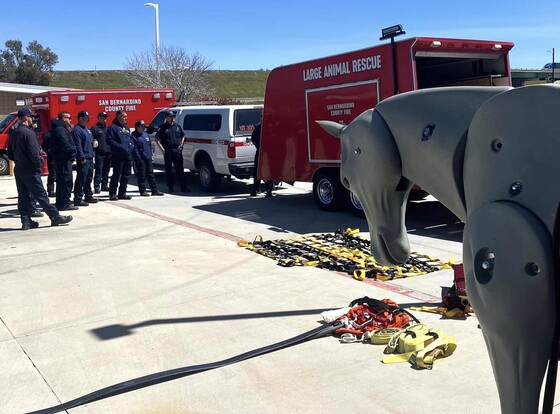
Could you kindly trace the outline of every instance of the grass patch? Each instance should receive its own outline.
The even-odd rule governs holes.
[[[220,70],[212,70],[206,76],[209,83],[216,91],[216,98],[239,98],[264,97],[264,91],[267,77],[270,71],[266,70],[240,71]],[[112,70],[105,70],[101,71],[55,71],[49,86],[83,89],[104,89],[127,88],[134,87],[127,81],[124,71]]]

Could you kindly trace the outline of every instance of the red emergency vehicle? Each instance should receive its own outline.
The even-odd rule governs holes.
[[[297,181],[312,182],[314,198],[319,207],[325,210],[341,209],[346,203],[356,214],[361,212],[359,201],[342,186],[339,176],[340,154],[340,143],[321,128],[315,120],[328,120],[347,124],[364,111],[374,107],[382,100],[398,93],[433,87],[474,85],[501,86],[511,85],[511,80],[508,53],[514,45],[510,42],[416,37],[392,43],[280,67],[271,71],[266,84],[258,174],[262,179],[289,182]]]
[[[159,110],[170,106],[175,103],[175,93],[173,88],[158,88],[156,89],[117,89],[95,90],[54,90],[31,96],[31,108],[39,117],[41,127],[40,138],[50,127],[50,121],[63,111],[69,112],[72,117],[72,122],[77,124],[77,114],[81,111],[87,111],[90,115],[89,128],[97,123],[97,113],[102,112],[107,112],[109,116],[108,123],[112,122],[118,110],[127,112],[129,127],[133,127],[135,122],[142,119],[147,123],[152,119]]]
[[[33,112],[37,115],[38,125],[37,131],[40,144],[42,141],[42,137],[50,128],[51,120],[57,117],[59,112],[66,111],[70,113],[73,123],[77,123],[77,114],[81,111],[88,111],[90,115],[89,127],[93,126],[97,121],[97,115],[100,111],[109,113],[108,123],[112,122],[118,109],[127,112],[129,126],[133,127],[135,122],[142,119],[147,123],[155,116],[160,109],[169,107],[175,103],[175,91],[171,88],[157,88],[153,89],[141,88],[135,89],[76,90],[54,90],[34,95],[26,101],[26,106],[30,106]],[[17,122],[17,112],[12,112],[0,121],[0,175],[8,174],[8,160],[7,153],[9,132]]]

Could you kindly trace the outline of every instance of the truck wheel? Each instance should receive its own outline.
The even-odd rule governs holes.
[[[5,175],[9,174],[9,160],[6,154],[0,154],[0,175]]]
[[[206,158],[201,160],[199,164],[198,169],[199,184],[201,189],[205,192],[209,192],[214,191],[218,189],[221,183],[221,176],[215,173],[215,171],[211,161]]]
[[[352,214],[358,217],[365,217],[365,214],[363,208],[359,199],[354,193],[348,190],[346,191],[347,199],[347,205]]]
[[[313,178],[313,191],[314,199],[319,208],[326,211],[336,211],[341,209],[344,204],[345,198],[344,189],[337,174],[319,173]]]

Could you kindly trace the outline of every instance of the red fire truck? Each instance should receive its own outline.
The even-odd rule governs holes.
[[[470,85],[504,86],[511,85],[508,53],[514,45],[510,42],[417,37],[360,50],[280,67],[271,71],[266,84],[258,174],[263,179],[288,182],[298,181],[313,182],[314,199],[320,208],[326,210],[337,210],[346,205],[357,214],[362,213],[359,201],[342,186],[339,176],[340,152],[340,143],[321,128],[314,120],[328,120],[347,124],[364,111],[374,107],[382,100],[395,94],[425,88]]]
[[[88,126],[93,126],[97,121],[97,114],[104,111],[109,114],[108,122],[112,122],[118,110],[124,110],[128,115],[128,123],[131,128],[137,120],[143,119],[147,124],[159,110],[175,104],[175,91],[171,88],[143,89],[73,90],[54,90],[34,95],[26,101],[26,106],[30,107],[37,116],[38,122],[38,137],[41,144],[43,134],[49,130],[51,120],[63,111],[69,112],[72,117],[73,122],[77,122],[77,112],[87,110],[90,114],[90,120]],[[0,121],[0,175],[8,174],[8,163],[7,152],[9,132],[17,122],[17,112],[12,112]]]

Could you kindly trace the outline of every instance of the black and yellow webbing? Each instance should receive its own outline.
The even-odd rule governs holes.
[[[358,280],[369,278],[385,280],[422,275],[443,269],[451,268],[452,261],[446,262],[416,252],[412,252],[407,262],[401,266],[389,267],[379,265],[370,254],[370,241],[359,235],[359,229],[340,229],[335,232],[309,235],[277,240],[264,240],[259,235],[252,243],[244,240],[238,241],[238,246],[243,247],[278,261],[278,265],[286,267],[297,266],[313,266],[348,273]]]

